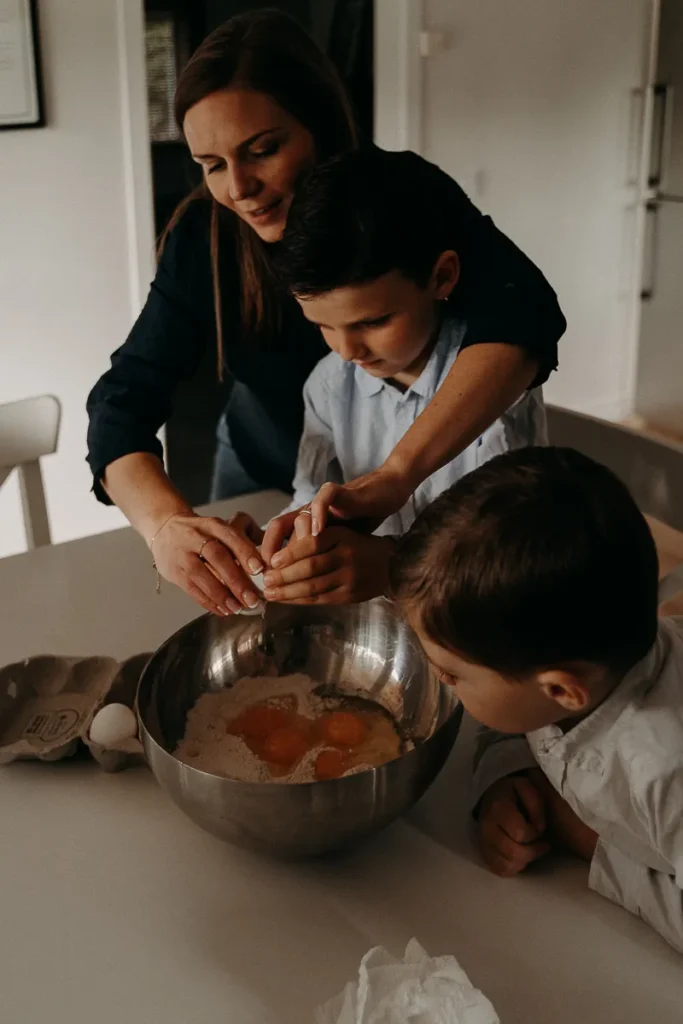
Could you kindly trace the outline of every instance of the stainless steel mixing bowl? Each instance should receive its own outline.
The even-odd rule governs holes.
[[[314,855],[339,848],[387,824],[416,803],[440,771],[455,741],[463,712],[452,690],[438,682],[430,668],[413,633],[385,600],[358,605],[311,608],[270,605],[265,616],[221,618],[206,615],[188,624],[161,646],[144,670],[138,692],[138,711],[147,759],[159,783],[190,818],[216,836],[250,848],[284,856]],[[202,693],[232,686],[240,677],[265,675],[275,667],[279,675],[301,671],[341,693],[361,693],[393,713],[403,736],[413,740],[416,748],[380,768],[331,781],[296,784],[240,782],[208,774],[180,762],[171,754],[184,732],[187,713]]]

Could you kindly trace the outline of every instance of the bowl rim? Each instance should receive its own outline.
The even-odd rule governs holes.
[[[224,783],[247,788],[275,787],[286,791],[291,787],[300,790],[304,787],[327,785],[331,786],[349,782],[357,778],[366,780],[370,776],[386,770],[392,765],[403,761],[433,741],[449,725],[456,714],[462,716],[464,709],[462,703],[455,693],[454,689],[435,677],[440,693],[447,692],[455,702],[449,713],[432,735],[421,741],[418,746],[379,766],[335,779],[294,782],[263,782],[234,779],[201,770],[182,761],[160,744],[152,735],[145,722],[140,708],[139,697],[152,663],[158,653],[189,627],[202,621],[216,618],[209,612],[205,612],[181,626],[162,642],[155,651],[150,654],[140,675],[136,692],[134,709],[138,722],[139,734],[144,746],[148,742],[161,754],[194,775]],[[395,603],[384,597],[378,597],[374,601],[392,609],[396,608]],[[146,754],[148,765],[150,760]]]

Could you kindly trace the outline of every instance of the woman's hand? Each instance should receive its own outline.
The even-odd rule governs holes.
[[[322,532],[330,519],[363,521],[364,532],[372,532],[387,518],[405,505],[414,489],[406,476],[385,463],[380,468],[344,484],[327,483],[323,485],[310,506],[313,522],[313,533]]]
[[[281,550],[284,544],[295,537],[302,537],[314,533],[316,536],[319,531],[314,529],[312,514],[309,506],[304,506],[279,516],[270,521],[266,529],[261,549],[262,558],[267,567],[273,564],[273,559]]]
[[[302,604],[344,604],[365,601],[384,593],[388,583],[388,570],[395,542],[389,537],[369,537],[344,527],[330,527],[317,537],[305,532],[307,517],[300,517],[300,534],[291,539],[286,549],[275,554],[264,578],[266,599],[283,603]]]
[[[263,571],[264,565],[257,546],[262,540],[263,532],[255,521],[247,513],[238,513],[229,522],[218,518],[178,514],[166,521],[156,533],[149,544],[159,573],[167,580],[183,590],[207,611],[223,616],[237,613],[244,607],[255,608],[261,599],[249,577]]]

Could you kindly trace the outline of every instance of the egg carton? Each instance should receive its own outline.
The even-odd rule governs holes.
[[[89,735],[93,718],[103,706],[114,703],[123,704],[134,710],[138,681],[150,655],[142,654],[122,662],[106,657],[73,658],[49,656],[33,657],[0,669],[0,765],[23,759],[54,761],[73,756],[83,744],[105,771],[112,772],[144,762],[143,746],[137,737],[123,740],[113,748],[91,742]]]

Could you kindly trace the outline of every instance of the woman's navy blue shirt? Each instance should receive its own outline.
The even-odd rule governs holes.
[[[88,458],[98,499],[109,502],[100,481],[108,464],[133,451],[163,455],[157,432],[170,416],[176,384],[195,375],[207,346],[217,346],[209,244],[210,203],[199,199],[189,207],[170,234],[146,302],[125,343],[111,356],[111,368],[100,378],[89,396]],[[567,325],[554,292],[539,269],[473,205],[454,179],[413,153],[404,153],[417,187],[430,193],[440,214],[453,228],[453,245],[461,262],[461,276],[451,300],[467,324],[464,346],[485,342],[518,344],[538,360],[541,370],[535,383],[540,385],[557,365],[557,344]],[[220,247],[222,255],[220,276],[225,362],[231,376],[249,386],[285,438],[297,439],[303,424],[302,388],[315,363],[329,351],[317,329],[305,319],[294,299],[284,299],[280,326],[275,337],[245,337],[241,324],[238,271],[233,254],[228,232]],[[262,465],[245,431],[233,430],[231,440],[247,472],[266,487],[273,481],[263,478]]]

